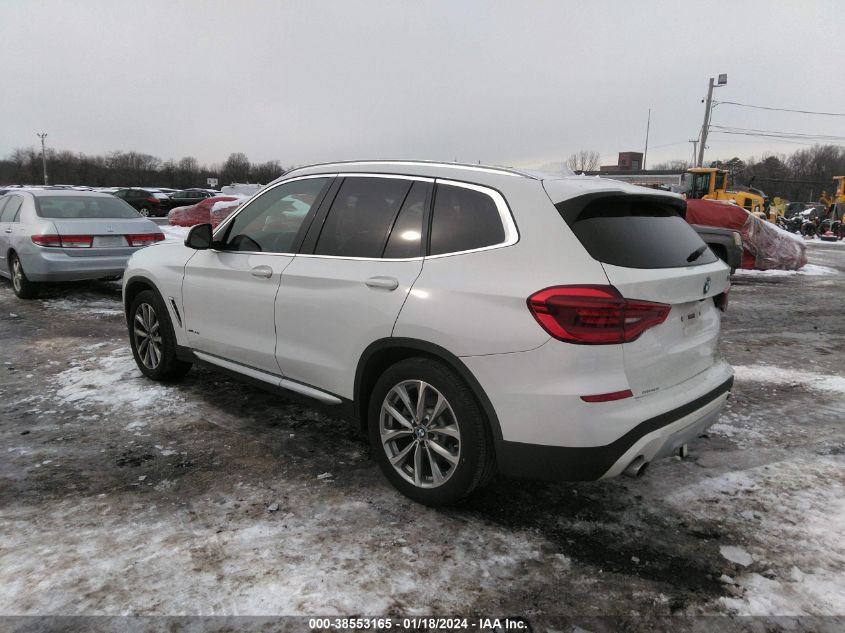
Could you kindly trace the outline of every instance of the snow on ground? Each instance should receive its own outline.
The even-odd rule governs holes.
[[[736,380],[758,382],[770,384],[791,385],[801,386],[814,391],[831,392],[838,394],[845,394],[845,377],[836,375],[827,375],[808,371],[789,369],[766,365],[753,365],[749,366],[734,366]]]
[[[54,380],[58,388],[56,395],[62,404],[71,404],[79,409],[94,408],[101,412],[105,409],[113,413],[125,412],[128,408],[141,421],[135,426],[143,426],[144,410],[155,415],[161,415],[187,409],[189,406],[174,388],[152,382],[141,374],[129,349],[121,347],[105,355],[90,356],[82,360],[73,360],[73,366],[59,373]]]
[[[833,241],[834,242],[822,240],[819,238],[812,238],[814,239],[805,240],[805,244],[809,246],[829,245],[840,246],[845,246],[845,240]]]
[[[44,308],[60,310],[70,310],[76,312],[77,314],[97,318],[119,316],[123,314],[122,307],[119,302],[107,299],[95,300],[91,300],[87,298],[49,298],[51,299],[42,300],[41,304]]]
[[[838,275],[839,271],[833,268],[812,264],[807,264],[799,270],[760,270],[738,269],[735,274],[739,276],[756,277],[784,277],[800,275],[817,276],[834,275]]]
[[[842,573],[845,568],[845,536],[842,531],[845,520],[845,483],[842,458],[835,456],[814,459],[802,458],[724,474],[695,482],[670,495],[669,502],[684,508],[696,518],[707,519],[717,512],[740,524],[742,537],[747,542],[721,545],[720,550],[724,558],[736,564],[739,573],[736,578],[726,580],[744,589],[740,597],[721,597],[722,604],[731,612],[741,615],[837,615],[845,613],[845,589],[842,582]],[[792,544],[785,552],[782,548],[783,542]]]
[[[188,233],[192,227],[183,227],[168,225],[161,225],[160,227],[165,236],[165,241],[184,241]]]

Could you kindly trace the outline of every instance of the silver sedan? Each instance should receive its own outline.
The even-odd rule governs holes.
[[[141,248],[164,240],[164,235],[153,222],[142,217],[127,203],[111,195],[86,191],[19,189],[0,196],[0,275],[11,279],[14,292],[19,298],[31,298],[37,295],[39,282],[71,281],[122,277],[129,256]]]

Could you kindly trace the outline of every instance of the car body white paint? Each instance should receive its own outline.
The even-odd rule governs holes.
[[[157,245],[133,255],[124,282],[147,278],[167,301],[168,309],[179,308],[185,323],[175,326],[178,344],[228,363],[227,369],[266,373],[265,381],[297,386],[324,401],[354,400],[355,375],[362,352],[373,342],[393,338],[412,339],[444,349],[464,364],[493,406],[501,441],[541,446],[602,447],[612,443],[645,421],[686,406],[731,379],[732,369],[718,357],[716,346],[721,315],[711,299],[729,288],[729,270],[722,262],[671,269],[632,269],[608,265],[592,259],[550,202],[589,193],[673,195],[650,191],[624,183],[573,176],[544,180],[512,170],[409,161],[324,164],[300,169],[280,178],[250,200],[254,201],[278,184],[302,177],[370,174],[462,182],[500,194],[512,218],[518,239],[478,251],[398,260],[316,256],[308,253],[268,254],[192,250],[179,244]],[[537,290],[558,285],[611,283],[626,297],[672,304],[669,319],[625,345],[574,345],[551,338],[536,322],[525,302]],[[618,475],[635,456],[651,459],[669,452],[713,423],[728,394],[724,394],[637,439],[602,476]],[[634,398],[589,404],[580,396],[630,390]],[[396,280],[396,288],[367,284],[373,278]],[[217,229],[216,236],[247,207],[247,203]],[[251,275],[261,265],[271,272],[265,279]],[[695,326],[686,327],[682,318],[695,311]]]

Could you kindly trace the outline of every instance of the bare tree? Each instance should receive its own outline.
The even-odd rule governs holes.
[[[657,170],[667,170],[684,171],[690,168],[692,165],[688,160],[676,159],[653,165],[652,169]]]
[[[243,183],[249,181],[251,165],[246,155],[241,152],[236,152],[230,154],[221,169],[221,184],[226,184],[239,182]]]
[[[600,157],[599,153],[595,151],[585,150],[580,150],[579,152],[570,156],[566,162],[567,166],[574,171],[593,171],[597,169],[599,165]]]
[[[274,160],[263,163],[259,163],[251,165],[250,177],[252,181],[262,184],[267,184],[284,173],[285,171],[278,160]]]

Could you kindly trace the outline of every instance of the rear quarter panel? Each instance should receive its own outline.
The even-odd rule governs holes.
[[[578,283],[591,284],[607,284],[607,279],[600,264],[588,255],[557,212],[539,181],[515,177],[501,191],[512,213],[519,233],[519,241],[511,246],[470,253],[426,258],[421,274],[411,290],[394,328],[393,336],[414,338],[436,344],[459,356],[497,354],[530,350],[543,345],[550,337],[534,319],[527,307],[527,299],[533,293],[549,286]]]

